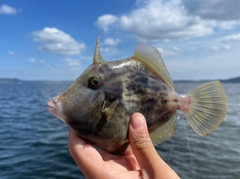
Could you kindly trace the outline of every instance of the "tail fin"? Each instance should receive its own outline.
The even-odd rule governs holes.
[[[203,137],[207,135],[216,129],[223,121],[226,115],[227,110],[228,106],[227,103],[227,99],[221,84],[219,81],[215,81],[207,83],[206,83],[199,86],[190,92],[189,94],[191,98],[191,102],[188,109],[184,111],[185,116],[187,120],[191,126],[199,135]],[[181,110],[181,105],[180,108]]]

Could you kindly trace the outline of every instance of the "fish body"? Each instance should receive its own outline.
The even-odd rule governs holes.
[[[149,132],[153,142],[156,145],[170,138],[175,134],[174,127],[176,110],[180,109],[184,112],[187,119],[195,131],[202,136],[204,136],[211,132],[222,123],[225,117],[227,109],[227,99],[221,86],[220,82],[212,82],[203,85],[186,95],[179,95],[175,92],[173,83],[169,74],[158,51],[153,47],[145,43],[140,43],[132,57],[117,61],[105,62],[101,56],[99,49],[99,37],[95,48],[93,64],[81,74],[79,78],[64,92],[51,100],[48,104],[50,106],[49,110],[74,130],[83,139],[96,145],[106,151],[115,154],[123,154],[128,144],[127,134],[130,116],[135,112],[140,112],[145,116]]]

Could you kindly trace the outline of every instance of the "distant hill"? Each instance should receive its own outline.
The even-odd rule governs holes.
[[[205,83],[211,81],[209,80],[174,80],[174,83]]]
[[[0,78],[0,84],[10,84],[21,83],[21,80],[14,78]]]
[[[61,83],[71,83],[74,81],[62,81],[58,80],[60,81],[43,80],[22,80],[15,78],[0,78],[0,84],[24,84],[37,83],[46,84]]]
[[[237,78],[233,78],[225,80],[220,80],[221,82],[226,83],[239,83],[240,81],[240,77],[235,77]]]
[[[178,83],[192,83],[196,82],[199,83],[203,83],[211,81],[214,81],[212,80],[177,80],[173,82]],[[225,80],[221,79],[215,79],[222,82],[223,83],[240,83],[240,77],[235,77],[237,78],[223,79]]]

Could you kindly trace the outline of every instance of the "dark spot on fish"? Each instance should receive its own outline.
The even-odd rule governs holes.
[[[121,81],[117,80],[117,78],[114,82],[113,80],[115,79],[112,80],[106,80],[107,85],[106,83],[104,90],[105,90],[105,96],[107,96],[107,98],[111,99],[122,98],[123,88]],[[109,83],[107,82],[109,81]]]
[[[99,68],[99,73],[103,73],[104,71],[102,67]]]
[[[137,78],[136,77],[136,81],[146,85],[148,84],[148,78],[144,76],[142,76]]]
[[[132,96],[132,93],[126,93],[125,96]]]
[[[110,70],[108,69],[112,70],[108,67],[110,66],[105,63],[103,66],[105,69],[106,70]]]
[[[156,85],[158,83],[154,80],[149,80],[150,85]]]
[[[118,106],[120,108],[124,107],[124,105],[122,101],[119,101]],[[123,117],[121,113],[120,115],[121,119]]]
[[[136,74],[132,74],[126,77],[130,78],[128,79],[133,79],[137,78],[137,75]]]
[[[111,79],[113,79],[119,76],[119,73],[116,73],[115,72],[111,73],[108,77],[107,76],[105,80],[107,81]]]
[[[160,95],[161,96],[168,96],[168,94],[166,93],[161,92]]]
[[[131,68],[128,69],[131,74],[134,74],[136,70],[134,70]]]
[[[138,94],[142,95],[146,94],[146,92],[144,86],[145,85],[137,84],[136,82],[133,82],[129,83],[126,87],[126,89],[129,91],[133,91],[134,94]]]
[[[126,71],[117,72],[113,72],[112,70],[111,74],[107,75],[105,78],[106,81],[111,80],[115,80],[122,76],[125,72]]]
[[[163,99],[162,98],[161,102],[164,106],[165,105],[167,104],[167,100]]]
[[[166,85],[162,85],[163,90],[167,91],[165,90],[167,90],[167,86]]]
[[[174,102],[178,102],[178,100],[176,99],[174,99]]]
[[[133,82],[131,82],[127,84],[126,88],[129,92],[130,91],[134,90],[135,86]]]
[[[135,91],[136,94],[140,94],[143,95],[147,92],[143,89],[139,88]]]
[[[152,87],[151,85],[151,89],[156,92],[160,91],[160,87],[158,86],[153,85]]]
[[[117,97],[116,96],[115,94],[109,93],[106,95],[106,99],[110,101],[111,102],[115,101]]]
[[[152,103],[156,100],[154,98],[150,98],[146,100],[145,103]]]
[[[154,105],[155,105],[156,100],[153,98],[149,98],[147,99],[143,99],[142,102],[143,100],[142,105],[143,105],[141,111],[148,113],[152,111],[150,110],[152,110]]]

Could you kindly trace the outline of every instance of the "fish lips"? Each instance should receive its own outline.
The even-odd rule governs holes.
[[[62,103],[59,97],[57,97],[59,96],[55,97],[52,99],[47,103],[49,107],[49,111],[55,116],[60,119],[65,123],[66,123],[66,122],[63,115],[62,114]]]

